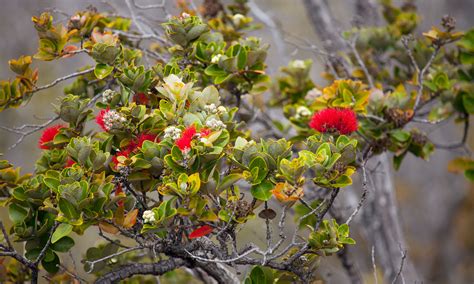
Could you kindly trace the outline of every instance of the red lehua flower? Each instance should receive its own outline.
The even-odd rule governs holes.
[[[350,109],[329,108],[320,111],[314,114],[309,124],[310,127],[320,132],[325,133],[332,133],[336,132],[344,135],[352,133],[358,129],[358,124],[356,114]]]
[[[69,168],[73,166],[75,163],[76,165],[76,162],[70,158],[68,158],[66,162],[65,168]]]
[[[104,116],[109,110],[109,108],[105,109],[104,111],[104,109],[100,110],[99,114],[96,117],[96,122],[104,131],[108,131],[106,127],[105,128]]]
[[[175,141],[175,143],[178,147],[180,150],[185,151],[191,148],[191,142],[193,138],[196,133],[196,129],[194,125],[191,126],[184,130],[180,138]]]
[[[208,128],[202,128],[200,132],[201,137],[206,137],[210,135],[212,131]]]
[[[44,130],[39,140],[39,148],[42,149],[50,149],[50,146],[44,144],[53,141],[54,137],[59,133],[60,129],[64,128],[66,126],[60,125],[54,125],[56,126],[49,127]]]
[[[112,161],[116,167],[119,164],[118,157],[123,156],[127,158],[128,158],[131,152],[129,149],[125,149],[127,150],[122,150],[118,152],[112,157]]]
[[[198,228],[189,234],[189,239],[192,239],[202,237],[209,234],[213,231],[213,228],[208,225],[205,225]]]
[[[133,97],[133,102],[146,105],[147,104],[148,104],[150,100],[146,95],[145,93],[136,93]]]

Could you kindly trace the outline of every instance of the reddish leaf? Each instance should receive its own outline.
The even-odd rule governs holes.
[[[71,45],[67,45],[69,46],[65,46],[63,50],[63,54],[65,54],[61,57],[66,58],[71,57],[75,54],[73,53],[78,50],[78,47]]]
[[[124,222],[123,227],[126,228],[132,228],[136,223],[138,211],[138,209],[134,209],[127,214],[126,215],[124,219]]]
[[[192,239],[202,237],[209,234],[213,231],[213,228],[208,225],[204,225],[204,226],[198,228],[189,234],[189,239]]]
[[[99,222],[99,227],[105,232],[112,234],[116,234],[120,231],[116,227],[110,224],[105,222],[101,222],[100,224]]]

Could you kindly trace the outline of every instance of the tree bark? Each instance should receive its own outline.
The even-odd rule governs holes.
[[[121,280],[129,278],[135,275],[156,275],[158,276],[175,269],[185,265],[187,261],[180,259],[170,259],[166,260],[163,260],[156,263],[135,263],[131,264],[123,265],[116,269],[104,275],[97,279],[95,283],[100,284],[104,284],[115,283]]]
[[[371,176],[373,181],[373,190],[367,201],[368,202],[362,211],[363,217],[361,221],[363,230],[370,244],[375,245],[376,261],[383,270],[385,281],[390,284],[396,278],[401,266],[402,254],[402,250],[406,249],[406,243],[400,223],[399,218],[394,186],[391,173],[390,161],[387,154],[383,154],[378,157],[378,165]],[[419,280],[415,269],[408,255],[404,262],[402,273],[395,283],[402,283],[402,275],[408,283],[414,283],[415,280]]]
[[[328,5],[324,0],[304,0],[303,2],[306,8],[307,14],[312,23],[313,27],[317,33],[318,37],[321,39],[326,50],[333,52],[340,51],[345,49],[346,45],[341,36],[337,27],[335,19],[333,18]]]

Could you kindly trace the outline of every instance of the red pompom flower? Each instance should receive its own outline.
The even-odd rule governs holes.
[[[76,162],[70,158],[68,158],[66,162],[65,168],[69,168],[73,166],[75,163],[76,165]]]
[[[109,108],[105,109],[104,111],[104,109],[100,110],[99,114],[96,117],[96,122],[104,131],[108,131],[105,125],[104,118],[105,114],[109,111]]]
[[[112,161],[116,167],[119,163],[118,157],[122,156],[128,158],[131,152],[129,149],[125,149],[127,150],[122,150],[118,152],[112,157]]]
[[[322,133],[336,133],[344,135],[352,133],[358,129],[358,124],[357,120],[356,115],[353,110],[349,109],[332,108],[328,108],[315,113],[312,118],[309,124],[310,127]]]
[[[50,149],[50,146],[46,145],[46,143],[53,141],[54,137],[59,133],[60,129],[64,128],[66,126],[60,125],[56,125],[45,129],[42,134],[39,140],[39,148],[42,149]]]
[[[210,135],[212,131],[210,130],[212,129],[206,128],[202,128],[200,131],[200,136],[202,137],[206,137]]]
[[[189,234],[189,239],[192,239],[201,237],[205,236],[209,234],[213,231],[213,229],[212,227],[208,225],[204,225],[196,229]]]
[[[176,146],[182,151],[186,151],[190,149],[191,147],[191,142],[193,138],[196,133],[196,129],[194,125],[192,125],[184,130],[182,133],[181,137],[175,141]]]

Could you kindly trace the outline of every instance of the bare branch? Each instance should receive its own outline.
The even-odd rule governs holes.
[[[399,270],[392,282],[392,284],[394,284],[396,283],[398,279],[402,274],[402,272],[405,260],[407,256],[407,251],[402,249],[401,245],[400,244],[401,257],[401,261],[400,265]],[[403,282],[404,284],[404,280],[402,275],[402,283]]]
[[[325,0],[304,0],[303,2],[306,7],[307,13],[313,25],[324,44],[327,50],[332,50],[339,51],[344,49],[345,44],[338,35],[339,35],[339,32],[335,26],[335,20],[333,17],[329,7]]]
[[[33,90],[29,92],[30,94],[33,93],[46,89],[50,88],[54,86],[63,81],[73,78],[90,73],[94,71],[95,67],[84,70],[76,72],[62,77],[58,78],[52,82],[48,84],[38,87],[34,88]]]
[[[128,248],[110,255],[103,257],[102,258],[90,261],[86,260],[85,263],[89,264],[90,266],[88,271],[85,272],[89,273],[92,272],[93,269],[95,264],[121,255],[129,252],[141,249],[143,249],[143,247],[142,246],[138,246],[136,247]]]
[[[156,263],[135,263],[123,265],[112,271],[105,274],[98,279],[97,279],[95,283],[100,284],[106,284],[119,282],[119,280],[126,279],[135,275],[161,275],[169,271],[171,271],[187,264],[185,260],[180,259],[176,258],[172,258],[167,260],[163,260]]]
[[[358,36],[359,35],[355,35],[352,39],[347,42],[348,45],[352,51],[358,63],[362,69],[365,75],[370,88],[372,89],[376,88],[375,87],[373,80],[373,79],[359,53],[356,47],[356,43]]]
[[[377,270],[376,266],[375,257],[375,247],[373,244],[371,251],[371,257],[373,269],[373,273],[375,284],[378,284]]]
[[[362,186],[363,192],[361,196],[361,198],[357,206],[353,212],[350,216],[345,223],[349,225],[352,220],[358,213],[363,204],[367,197],[368,191],[367,179],[367,175],[365,165],[367,161],[364,161],[361,166],[362,176]]]
[[[56,229],[59,225],[59,222],[56,221],[52,227],[50,231],[50,233],[48,239],[46,243],[42,249],[34,262],[34,266],[38,266],[39,262],[42,260],[45,255],[47,250],[51,244],[53,234]]]

